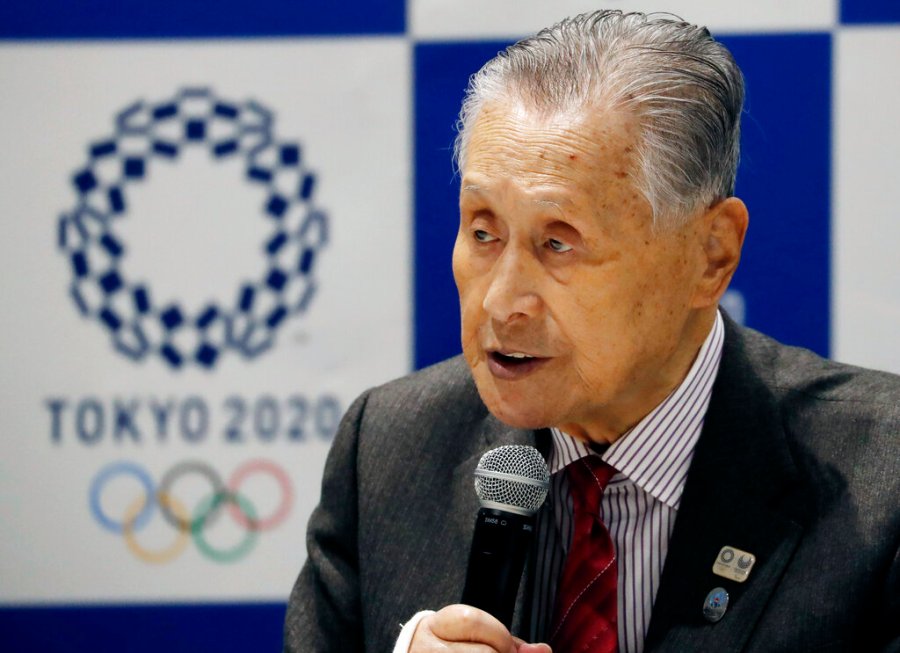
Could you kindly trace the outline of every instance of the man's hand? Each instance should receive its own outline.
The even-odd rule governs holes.
[[[419,653],[459,651],[459,653],[553,653],[547,644],[530,644],[512,636],[502,623],[486,612],[467,605],[450,605],[422,619],[416,629],[408,653]]]

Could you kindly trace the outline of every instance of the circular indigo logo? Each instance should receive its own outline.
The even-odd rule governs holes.
[[[156,103],[136,102],[116,115],[114,135],[89,146],[87,164],[73,174],[72,181],[79,198],[74,208],[59,219],[57,246],[70,263],[72,274],[69,292],[82,315],[99,323],[109,333],[116,350],[136,361],[156,355],[174,370],[192,364],[212,369],[225,351],[233,350],[250,359],[272,347],[277,329],[289,318],[305,312],[316,290],[313,266],[328,240],[328,217],[313,204],[316,176],[303,165],[300,144],[280,142],[273,136],[273,113],[255,101],[235,102],[218,98],[208,89],[186,88],[168,100]],[[151,168],[161,160],[176,161],[186,148],[206,148],[213,163],[240,157],[247,183],[262,189],[261,218],[271,225],[271,234],[262,247],[259,278],[242,281],[234,291],[234,302],[225,306],[215,301],[199,307],[188,307],[177,301],[158,303],[148,282],[130,280],[123,269],[129,247],[116,232],[116,224],[128,216],[128,188],[145,182]]]

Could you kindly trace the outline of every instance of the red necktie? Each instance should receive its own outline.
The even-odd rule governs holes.
[[[601,495],[615,470],[596,456],[591,455],[577,460],[566,467],[574,510],[574,525],[572,537],[556,599],[550,643],[555,653],[614,653],[618,652],[617,633],[617,576],[615,552],[611,538],[599,515]]]

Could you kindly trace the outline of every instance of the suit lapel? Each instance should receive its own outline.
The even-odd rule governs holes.
[[[798,520],[804,501],[796,480],[795,469],[768,381],[752,363],[738,328],[726,318],[726,336],[722,361],[701,437],[698,442],[672,536],[646,642],[646,651],[722,650],[739,651],[743,649],[771,593],[775,589],[803,532]],[[714,574],[711,568],[722,546],[731,546],[753,553],[757,559],[748,579],[742,584]],[[707,592],[717,587],[725,588],[731,599],[723,620],[713,624],[703,618],[702,609]]]

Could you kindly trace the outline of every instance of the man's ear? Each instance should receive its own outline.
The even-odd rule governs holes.
[[[694,299],[694,308],[702,308],[716,305],[728,286],[740,260],[741,251],[749,220],[747,208],[741,200],[735,197],[729,197],[712,206],[701,219],[703,234],[706,267],[698,283]]]

